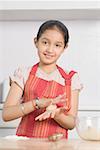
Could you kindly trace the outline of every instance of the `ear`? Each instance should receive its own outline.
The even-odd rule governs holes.
[[[68,44],[66,44],[66,46],[64,48],[63,52],[65,52],[66,48],[67,50]]]
[[[69,46],[68,45],[67,43],[64,49],[65,49]]]
[[[34,43],[37,49],[37,38],[35,36],[34,41]]]

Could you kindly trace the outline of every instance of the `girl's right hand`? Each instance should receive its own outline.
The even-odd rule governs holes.
[[[39,108],[44,108],[48,107],[51,103],[51,99],[43,98],[41,99],[37,99],[39,100],[37,105],[38,105]]]
[[[65,92],[64,94],[60,95],[53,99],[52,100],[52,104],[55,104],[53,105],[57,104],[61,104],[65,105],[67,101],[66,94]]]
[[[62,95],[57,96],[59,97],[54,98],[50,99],[52,98],[45,98],[39,99],[38,106],[40,108],[45,108],[49,106],[51,103],[53,105],[61,103],[62,103],[64,106],[67,100],[66,98],[66,94],[62,94]]]

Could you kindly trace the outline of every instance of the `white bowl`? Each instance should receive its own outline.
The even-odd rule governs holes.
[[[99,141],[100,139],[100,117],[96,117],[98,116],[94,117],[95,116],[92,117],[82,116],[84,117],[77,117],[76,122],[76,130],[78,134],[82,139],[87,140],[95,140]]]

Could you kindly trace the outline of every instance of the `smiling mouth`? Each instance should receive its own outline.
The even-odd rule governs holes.
[[[53,58],[55,56],[53,55],[52,55],[44,53],[44,56],[47,58]]]

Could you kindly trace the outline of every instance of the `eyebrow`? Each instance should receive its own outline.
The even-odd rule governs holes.
[[[58,42],[56,43],[63,44],[63,42],[56,41]]]
[[[43,40],[48,40],[48,39],[44,37],[45,38],[40,38]]]

